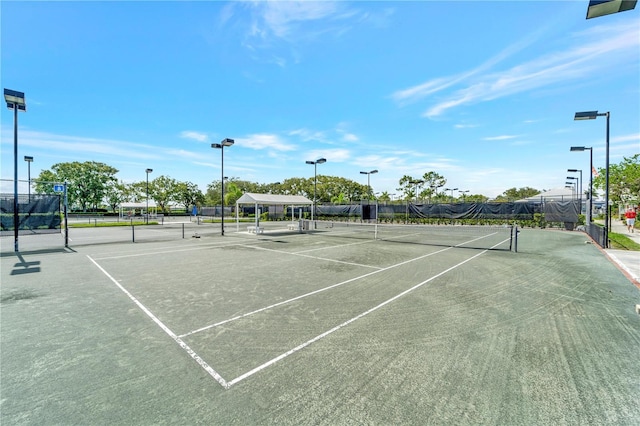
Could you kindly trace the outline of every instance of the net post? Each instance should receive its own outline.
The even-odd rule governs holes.
[[[184,225],[186,224],[182,223],[182,239],[186,238],[185,237],[185,227]]]
[[[517,246],[518,240],[518,227],[516,224],[515,226],[514,233],[515,231],[514,240],[514,252],[518,252]]]
[[[509,247],[509,251],[513,251],[513,238],[514,232],[513,234],[514,229],[514,225],[512,224],[510,227],[510,232]]]
[[[131,224],[132,232],[132,242],[135,243],[135,227],[132,222]]]

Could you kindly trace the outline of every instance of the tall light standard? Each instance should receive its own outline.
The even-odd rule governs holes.
[[[469,190],[462,190],[460,191],[459,191],[462,195],[463,204],[465,201],[465,194],[471,191]]]
[[[14,251],[19,252],[18,243],[19,223],[18,200],[18,117],[18,111],[26,111],[26,105],[24,93],[4,88],[4,95],[8,109],[14,109],[14,201],[13,205],[14,211]]]
[[[578,183],[571,180],[569,182],[569,180],[565,182],[567,188],[571,188],[572,192],[572,194],[574,193],[576,194],[576,199],[577,197],[577,191],[578,191],[577,187]],[[571,177],[567,177],[567,179],[573,179],[577,180],[577,178]],[[573,198],[573,194],[572,196],[572,200]]]
[[[418,186],[424,184],[424,181],[422,180],[412,180],[408,183],[411,184],[415,185],[415,193],[414,191],[416,202],[417,204],[418,198]]]
[[[153,172],[153,169],[148,168],[145,170],[146,174],[146,223],[148,226],[149,210],[149,174]]]
[[[215,143],[211,144],[211,148],[220,149],[221,151],[221,212],[221,235],[224,236],[224,178],[224,147],[231,147],[234,143],[234,139],[226,138],[220,142],[222,143]]]
[[[608,111],[604,113],[598,113],[598,111],[589,111],[585,112],[576,112],[573,120],[588,120],[595,119],[600,116],[606,117],[606,142],[605,189],[605,229],[604,248],[608,248],[608,236],[610,227],[609,220],[610,215],[609,212],[609,150],[610,128],[610,112]]]
[[[455,191],[459,189],[457,188],[446,188],[443,190],[447,191],[451,191],[451,201],[453,204],[453,191]]]
[[[368,183],[367,185],[368,189],[368,197],[370,197],[372,191],[370,183],[370,175],[378,173],[378,170],[374,170],[370,171],[360,171],[360,174],[366,174]]]
[[[311,214],[311,219],[313,222],[314,218],[314,212],[316,208],[316,200],[317,178],[317,165],[320,164],[326,163],[327,160],[324,158],[320,158],[314,161],[305,161],[306,164],[314,165],[314,191],[313,204]]]
[[[28,200],[30,204],[30,190],[31,186],[30,169],[30,165],[32,161],[33,163],[34,158],[31,156],[24,156],[24,161],[28,163]]]
[[[593,194],[593,148],[591,147],[577,146],[573,146],[569,148],[571,152],[581,152],[586,150],[590,150],[590,166],[591,174],[590,172],[589,192],[588,215],[587,222],[590,223],[592,222],[592,216]]]
[[[567,176],[567,179],[571,181],[571,184],[576,186],[576,199],[578,199],[578,193],[579,195],[578,188],[580,180],[580,179],[574,176]],[[573,182],[573,181],[577,181],[578,182]],[[582,191],[582,187],[580,190]]]
[[[579,172],[579,176],[578,180],[579,184],[579,194],[578,198],[579,202],[579,212],[581,215],[582,211],[582,196],[583,192],[582,179],[582,170],[580,169],[567,169],[567,172],[572,173],[574,173]]]

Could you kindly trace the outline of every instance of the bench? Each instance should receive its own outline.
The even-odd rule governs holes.
[[[292,223],[287,225],[288,230],[299,230],[299,224],[297,223]]]
[[[264,232],[264,228],[257,226],[259,227],[253,226],[247,226],[247,231],[250,233],[261,234]]]

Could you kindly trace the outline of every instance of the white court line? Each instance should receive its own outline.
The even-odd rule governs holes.
[[[462,265],[485,253],[490,250],[487,249],[465,260],[410,288],[366,311],[305,342],[286,352],[226,383],[229,388],[241,381],[253,375],[296,352],[356,321],[373,312],[398,299],[437,278]],[[508,240],[506,240],[490,248],[494,248]]]
[[[319,260],[338,263],[368,268],[379,269],[383,269],[380,267],[374,266],[343,261],[339,260],[320,257],[304,254],[300,252],[289,252],[281,250],[271,249],[263,247],[256,247],[248,245],[242,245],[242,246],[253,249],[274,252],[282,254],[286,254],[303,257],[310,258],[315,260]]]
[[[167,334],[183,349],[212,377],[222,386],[227,390],[229,387],[229,383],[218,373],[211,367],[192,349],[180,338],[165,325],[147,308],[127,290],[93,259],[87,254],[88,259],[93,263],[122,291],[148,316]]]
[[[305,253],[313,251],[325,250],[329,249],[346,247],[348,246],[364,244],[374,242],[378,240],[370,239],[372,240],[368,240],[351,243],[331,246],[316,247],[316,248],[298,251],[294,253]]]
[[[397,267],[452,249],[453,247],[448,247],[443,249],[386,267],[377,269],[378,270],[341,282],[283,301],[240,315],[212,324],[207,325],[180,335],[181,338],[214,328],[221,325],[259,313],[300,299],[308,297],[333,288],[388,270]],[[260,247],[255,249],[269,250],[292,255],[299,255],[322,260],[330,260],[322,258],[315,257],[294,253],[263,248]],[[455,247],[475,241],[485,236],[459,244]],[[508,239],[492,247],[492,249],[507,241]],[[359,266],[367,266],[365,265],[356,265]],[[253,248],[255,247],[247,246]]]
[[[200,332],[246,317],[298,300],[309,296],[314,295],[333,288],[338,287],[351,282],[359,280],[384,271],[397,267],[452,249],[454,247],[449,247],[435,252],[424,255],[411,259],[383,268],[338,283],[283,301],[247,313],[213,324],[208,325],[186,333],[179,336],[181,338]]]
[[[201,244],[196,247],[191,247],[180,249],[161,249],[147,252],[126,254],[120,255],[108,256],[100,257],[96,257],[97,260],[114,259],[133,257],[147,256],[151,256],[159,254],[167,254],[184,252],[200,250],[210,248],[218,248],[222,247],[241,246],[247,244],[244,242],[222,242],[218,243],[205,243]],[[267,240],[260,240],[259,243],[268,242]]]

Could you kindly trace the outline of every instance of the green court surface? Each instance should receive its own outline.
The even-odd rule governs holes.
[[[46,240],[21,240],[25,251],[13,253],[13,238],[2,238],[0,305],[0,424],[225,424],[420,424],[483,424],[528,425],[559,424],[636,425],[640,423],[640,317],[634,310],[640,302],[640,292],[583,233],[524,229],[519,236],[517,253],[500,246],[493,249],[348,238],[270,228],[260,235],[228,231],[224,237],[211,231],[166,241],[110,239],[108,229],[78,230],[68,249],[62,247],[59,234],[52,246],[37,246]]]

